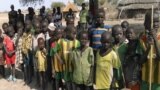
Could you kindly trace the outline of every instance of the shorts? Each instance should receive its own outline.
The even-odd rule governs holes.
[[[11,57],[10,57],[6,54],[5,53],[5,58],[7,66],[8,65],[15,64],[15,60],[16,56],[15,54]]]

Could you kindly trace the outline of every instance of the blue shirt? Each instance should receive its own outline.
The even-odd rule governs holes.
[[[104,28],[92,28],[90,33],[91,41],[90,40],[91,44],[91,47],[95,50],[99,49],[102,45],[101,44],[101,40],[100,42],[101,38],[101,35],[106,31],[110,31],[108,30],[112,27],[110,26],[105,25]]]

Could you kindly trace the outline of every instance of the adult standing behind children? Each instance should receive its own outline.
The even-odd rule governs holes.
[[[9,24],[13,25],[14,29],[16,29],[17,17],[17,11],[14,10],[14,5],[11,5],[10,9],[11,7],[11,10],[8,14],[9,20]]]
[[[18,9],[17,22],[22,22],[24,26],[24,14],[22,14],[21,9]]]
[[[62,25],[62,15],[61,8],[59,7],[57,7],[57,12],[55,14],[54,22],[56,27],[61,27]]]
[[[148,55],[148,59],[145,60],[147,61],[143,64],[142,71],[142,83],[141,90],[148,90],[149,88],[149,83],[151,83],[151,90],[160,90],[160,76],[159,78],[160,72],[160,64],[159,60],[160,56],[159,53],[160,55],[160,30],[159,32],[160,28],[159,19],[159,14],[158,12],[154,12],[153,15],[153,28],[152,30],[151,23],[151,16],[152,18],[151,12],[148,12],[146,15],[145,21],[144,24],[146,29],[147,29],[145,34],[144,35],[143,34],[141,38],[146,49],[151,47],[149,46],[152,45],[153,47],[153,51],[152,55],[153,55],[152,59],[153,61],[150,60],[149,57],[150,59],[150,54]],[[151,67],[151,61],[152,63],[152,70],[150,69]],[[151,54],[151,51],[150,52]]]
[[[86,4],[84,3],[82,3],[82,10],[81,10],[79,15],[80,17],[80,24],[82,29],[80,30],[87,30],[87,24],[88,10],[86,8]]]

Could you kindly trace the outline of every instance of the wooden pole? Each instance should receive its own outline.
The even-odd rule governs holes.
[[[152,63],[153,59],[153,45],[151,45],[150,53],[149,57],[150,55],[150,66],[149,71],[150,69],[149,76],[149,90],[152,90],[152,71],[153,65],[152,67],[153,61]],[[152,12],[151,17],[151,31],[153,28],[153,17],[154,9],[152,4],[152,10],[151,14]]]

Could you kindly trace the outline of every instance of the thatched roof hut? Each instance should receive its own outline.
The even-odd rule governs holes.
[[[63,8],[63,12],[68,12],[71,7],[72,11],[76,12],[79,11],[78,7],[73,3],[69,2],[68,3],[64,9]]]
[[[121,0],[119,3],[118,7],[117,7],[119,11],[123,11],[122,14],[126,14],[128,16],[126,17],[131,17],[131,18],[136,16],[138,14],[142,14],[146,13],[147,10],[151,10],[152,4],[156,10],[157,9],[160,8],[160,0]]]
[[[119,4],[118,9],[123,9],[121,8],[126,9],[149,9],[153,6],[152,5],[156,8],[159,8],[159,4],[160,0],[121,0]]]

